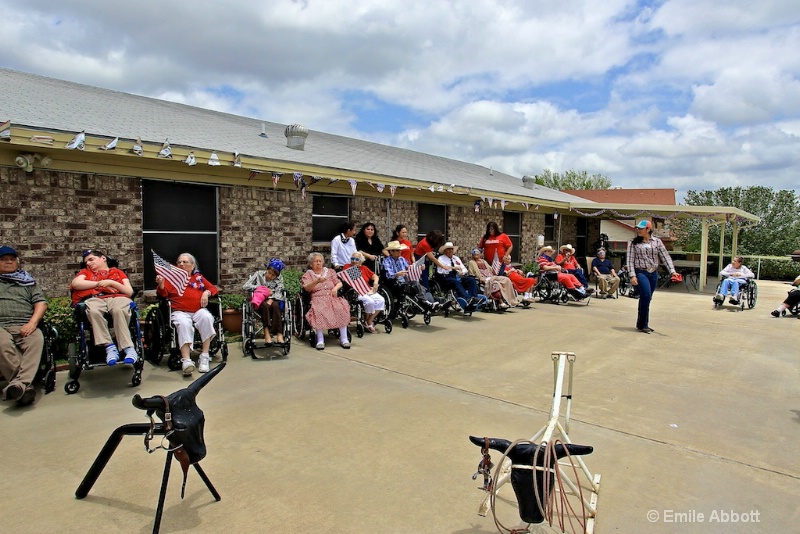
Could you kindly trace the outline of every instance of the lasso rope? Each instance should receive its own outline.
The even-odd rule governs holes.
[[[536,447],[533,457],[532,465],[512,464],[511,468],[534,470],[532,481],[536,503],[542,515],[552,528],[554,516],[558,519],[558,528],[565,533],[565,513],[569,513],[569,525],[573,533],[585,532],[587,523],[587,517],[582,488],[578,482],[579,478],[577,469],[566,446],[558,439],[537,444],[529,440],[521,439],[514,442],[506,449],[496,467],[493,480],[499,480],[501,470],[509,452],[518,444],[529,444]],[[555,449],[558,444],[563,446],[574,475],[581,505],[580,516],[576,511],[563,488],[562,478]],[[501,523],[496,514],[496,495],[498,487],[492,483],[490,490],[490,507],[495,525],[501,533],[506,532],[510,534],[521,534],[529,532],[530,522],[526,527],[510,529]],[[543,471],[543,487],[539,488],[536,481],[536,471]],[[551,478],[548,472],[554,472],[556,488],[551,488]],[[537,466],[537,460],[544,454],[542,467]],[[552,490],[557,489],[560,495],[557,501]],[[577,524],[573,524],[573,517]],[[576,531],[576,526],[581,529]]]

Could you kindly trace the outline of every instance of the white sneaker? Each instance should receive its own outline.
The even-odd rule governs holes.
[[[206,353],[202,353],[199,357],[199,364],[198,369],[200,373],[207,373],[210,369],[210,356]]]
[[[191,359],[183,359],[182,362],[182,366],[183,374],[186,376],[191,376],[195,369],[195,365]]]

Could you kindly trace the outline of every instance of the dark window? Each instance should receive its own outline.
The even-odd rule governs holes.
[[[588,242],[589,220],[585,218],[577,218],[576,241],[575,248],[577,257],[587,256],[588,251]]]
[[[511,256],[512,262],[518,262],[520,257],[521,229],[521,214],[512,212],[503,212],[503,218],[502,231],[508,235],[513,245]]]
[[[187,252],[195,256],[202,273],[213,283],[217,285],[219,276],[218,235],[218,203],[216,187],[149,180],[142,180],[144,279],[146,289],[155,289],[155,274],[151,250],[174,265],[179,253]]]
[[[418,232],[417,239],[418,241],[425,237],[427,233],[433,230],[439,230],[446,234],[447,230],[447,213],[446,206],[433,204],[418,204]]]
[[[350,219],[349,206],[349,198],[342,196],[312,195],[312,241],[316,243],[329,242],[337,235],[340,226]]]
[[[544,231],[544,238],[546,242],[551,242],[555,241],[555,219],[553,214],[545,214]]]

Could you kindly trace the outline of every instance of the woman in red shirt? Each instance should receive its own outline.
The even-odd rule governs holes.
[[[391,241],[398,241],[402,245],[406,245],[407,249],[402,249],[400,256],[406,259],[409,265],[413,263],[412,250],[413,249],[412,244],[408,239],[408,233],[406,225],[397,225],[393,231]]]
[[[487,224],[486,232],[478,244],[478,248],[483,249],[483,255],[487,262],[494,262],[495,257],[502,261],[503,256],[512,254],[513,244],[507,234],[501,232],[496,222],[492,221]]]
[[[160,276],[156,276],[157,292],[159,296],[168,298],[172,307],[171,320],[176,329],[181,356],[183,375],[190,376],[195,368],[191,355],[191,349],[194,339],[194,327],[199,332],[202,343],[202,350],[198,360],[199,372],[204,373],[210,370],[210,358],[209,351],[212,339],[215,335],[214,326],[214,318],[207,308],[209,297],[217,295],[218,291],[215,286],[201,275],[195,257],[188,253],[181,253],[178,258],[176,263],[178,267],[186,271],[189,276],[184,288],[177,288],[169,281]]]

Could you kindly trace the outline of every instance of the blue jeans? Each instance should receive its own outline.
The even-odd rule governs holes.
[[[585,288],[589,287],[588,281],[585,276],[583,270],[568,269],[564,272],[574,275],[583,286]]]
[[[486,297],[478,294],[478,287],[476,279],[473,277],[448,276],[445,283],[455,290],[460,305],[465,308],[470,298],[476,298],[480,301],[477,307],[480,308],[486,302]]]
[[[732,297],[736,298],[738,296],[739,290],[741,286],[747,283],[747,279],[740,277],[729,277],[723,279],[720,290],[720,294],[724,296],[724,295],[728,294]]]
[[[656,289],[658,280],[658,271],[651,272],[637,269],[635,272],[638,284],[637,287],[639,293],[638,314],[636,326],[639,329],[649,328],[649,308],[653,293]]]

